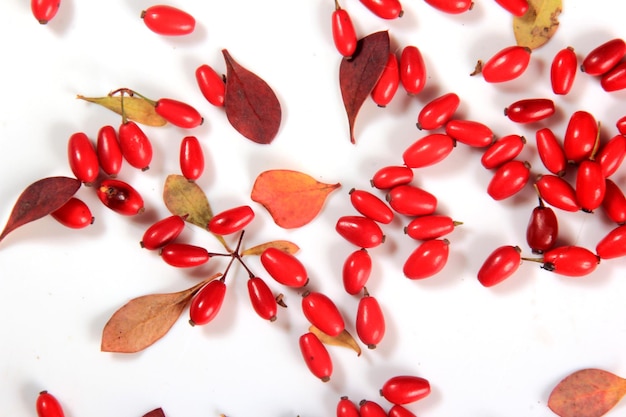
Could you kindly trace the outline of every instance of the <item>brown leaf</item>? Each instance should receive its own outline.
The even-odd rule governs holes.
[[[381,75],[387,63],[390,49],[390,39],[387,31],[380,31],[371,34],[359,40],[357,44],[357,49],[351,58],[342,58],[339,70],[339,82],[344,106],[348,117],[350,138],[351,142],[355,144],[354,129],[355,121],[361,107],[370,94]]]
[[[319,182],[307,174],[298,171],[277,169],[265,171],[258,175],[252,189],[251,199],[263,205],[268,211],[277,225],[287,229],[301,227],[314,219],[321,210],[329,193],[340,187],[340,183],[330,184]]]
[[[2,233],[0,233],[0,241],[14,230],[28,223],[43,217],[55,211],[65,204],[76,192],[80,188],[81,183],[78,179],[68,177],[58,176],[44,178],[37,181],[28,186],[20,195],[14,205],[11,213]]]
[[[614,374],[604,370],[591,368],[577,371],[564,378],[551,392],[548,402],[548,407],[555,413],[561,417],[600,417],[613,408],[626,393],[626,380]]]
[[[143,417],[167,417],[162,409],[163,408],[157,408],[145,414]]]
[[[268,144],[272,142],[278,131],[281,123],[281,106],[273,90],[264,80],[239,64],[233,59],[227,50],[223,48],[222,52],[226,63],[226,86],[224,104],[226,115],[232,126],[245,137],[257,143]]]
[[[314,326],[310,326],[309,331],[315,334],[319,338],[321,342],[325,344],[338,346],[348,348],[354,350],[359,357],[361,354],[361,349],[360,347],[354,338],[348,331],[344,329],[339,335],[333,337],[323,332]]]
[[[246,249],[241,253],[242,256],[249,255],[260,255],[266,249],[270,247],[274,247],[291,254],[295,254],[300,248],[294,243],[286,240],[275,240]]]
[[[124,112],[127,118],[136,122],[149,126],[154,126],[159,127],[167,124],[166,120],[156,113],[154,103],[144,98],[140,97],[124,95]],[[78,94],[76,98],[100,105],[118,114],[122,115],[121,96],[87,97]]]
[[[559,26],[558,17],[562,10],[562,0],[529,0],[529,9],[526,14],[520,17],[514,17],[513,22],[513,29],[517,44],[521,46],[525,46],[531,49],[535,49],[545,44],[555,33]]]
[[[145,349],[163,337],[174,324],[188,304],[195,293],[208,282],[221,276],[222,273],[218,273],[188,289],[179,292],[147,295],[132,299],[114,313],[104,327],[101,343],[101,350],[105,352],[134,353]]]

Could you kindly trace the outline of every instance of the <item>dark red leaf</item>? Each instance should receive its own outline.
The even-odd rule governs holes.
[[[45,178],[38,180],[27,187],[18,198],[15,204],[7,222],[0,236],[0,241],[15,229],[25,224],[43,217],[58,209],[70,199],[80,187],[81,183],[78,179],[67,177],[58,176]]]
[[[339,79],[341,92],[349,123],[350,137],[351,142],[355,144],[354,126],[357,115],[364,102],[369,96],[384,69],[388,59],[390,48],[390,39],[387,31],[378,31],[358,40],[356,51],[352,57],[342,59],[339,70]]]
[[[231,56],[227,50],[223,48],[222,52],[226,63],[226,88],[224,102],[225,112],[230,123],[237,131],[247,138],[257,143],[268,144],[272,142],[278,131],[281,121],[281,106],[274,92],[268,84],[255,74],[238,64]]]
[[[162,409],[163,408],[157,408],[145,414],[143,417],[167,417]]]

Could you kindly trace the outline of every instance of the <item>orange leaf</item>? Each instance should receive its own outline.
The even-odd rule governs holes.
[[[323,332],[313,325],[309,327],[309,331],[315,334],[319,338],[321,342],[325,344],[338,346],[348,348],[353,350],[357,353],[357,357],[361,355],[361,349],[360,347],[354,338],[348,331],[344,329],[339,335],[335,336],[331,336]]]
[[[252,200],[261,204],[266,208],[278,226],[288,229],[300,227],[312,221],[321,210],[328,195],[334,190],[340,187],[339,183],[332,184],[322,183],[305,173],[289,170],[269,170],[259,174],[253,186],[251,196]]]
[[[613,408],[626,393],[626,380],[612,373],[599,369],[584,369],[572,373],[557,384],[551,393],[548,402],[548,407],[560,417],[600,417]]]

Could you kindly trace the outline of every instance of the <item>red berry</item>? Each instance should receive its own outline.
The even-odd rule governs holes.
[[[252,208],[247,205],[244,205],[236,207],[220,212],[212,217],[208,224],[208,230],[213,233],[219,235],[227,235],[238,232],[248,225],[254,218],[255,214]]]
[[[357,48],[357,35],[349,13],[345,9],[341,8],[337,1],[331,17],[331,26],[333,41],[338,52],[345,57],[352,57]]]
[[[345,259],[342,271],[342,280],[345,291],[349,294],[354,295],[362,291],[370,277],[372,269],[372,261],[371,257],[366,249],[362,248],[354,251]]]
[[[421,377],[408,375],[398,375],[390,378],[385,382],[380,390],[380,394],[387,400],[393,404],[403,405],[417,401],[429,395],[431,390],[429,382],[427,379]]]
[[[55,396],[44,390],[40,392],[37,398],[36,403],[36,411],[38,417],[64,417],[65,415],[61,404]]]
[[[551,64],[550,73],[551,86],[554,93],[558,95],[565,95],[569,93],[573,85],[578,67],[578,62],[576,54],[572,47],[567,47],[562,49],[555,55]]]
[[[303,264],[293,255],[289,253],[273,247],[269,247],[262,252],[260,259],[263,266],[271,277],[282,285],[298,288],[306,285],[308,281],[308,274]]]
[[[390,52],[388,56],[388,60],[380,77],[371,92],[371,96],[375,103],[380,107],[384,107],[390,103],[399,86],[400,80],[400,76],[398,60],[394,52]]]
[[[620,62],[601,77],[600,84],[604,91],[608,92],[612,92],[622,90],[626,88],[626,62]]]
[[[329,297],[322,293],[311,291],[307,291],[302,295],[301,305],[303,313],[309,322],[324,333],[332,337],[339,335],[345,328],[345,322],[339,310],[334,302]]]
[[[512,160],[520,154],[526,143],[526,140],[523,136],[512,134],[503,137],[497,140],[485,150],[481,158],[481,164],[487,169],[494,169]]]
[[[203,123],[203,118],[197,110],[189,104],[169,98],[160,98],[155,105],[155,112],[170,123],[176,126],[187,129],[197,127]]]
[[[197,137],[193,136],[187,136],[182,139],[180,146],[179,162],[183,176],[190,181],[195,181],[201,176],[204,170],[204,165],[205,163],[203,150]]]
[[[370,181],[372,186],[379,189],[390,189],[398,185],[408,184],[413,180],[414,174],[413,170],[406,166],[385,166],[376,172]]]
[[[51,216],[60,223],[67,227],[75,229],[80,229],[93,224],[94,218],[89,208],[85,202],[75,197],[71,197],[65,204],[58,209],[52,212]]]
[[[96,151],[101,169],[109,176],[114,177],[120,172],[123,161],[123,154],[117,137],[117,133],[114,127],[110,125],[105,125],[99,129],[96,144]]]
[[[337,404],[336,411],[336,417],[360,417],[358,408],[354,402],[350,400],[346,395],[340,398]]]
[[[359,411],[360,417],[387,417],[387,413],[381,405],[376,402],[369,400],[365,400],[360,401],[359,406]]]
[[[506,107],[503,113],[512,121],[518,123],[533,123],[547,118],[555,114],[555,106],[553,100],[542,98],[521,99]]]
[[[408,45],[403,48],[400,57],[400,81],[407,93],[412,95],[419,94],[424,89],[427,78],[427,69],[422,55],[420,51],[416,46]]]
[[[460,99],[456,93],[446,93],[428,102],[421,110],[418,115],[416,124],[419,130],[433,130],[443,126],[450,120],[456,111],[460,104]]]
[[[555,175],[548,174],[544,175],[541,175],[535,183],[540,196],[545,202],[552,206],[565,211],[574,212],[580,210],[580,206],[577,201],[575,189],[563,178]]]
[[[180,268],[184,268],[195,267],[207,263],[210,259],[211,256],[207,250],[203,247],[198,246],[185,243],[169,243],[162,247],[160,254],[163,260],[169,265]]]
[[[617,134],[602,146],[596,155],[595,160],[601,165],[604,178],[609,177],[614,174],[621,165],[626,155],[626,137],[621,134]]]
[[[517,246],[505,245],[497,248],[486,258],[477,274],[478,281],[485,287],[491,287],[501,282],[515,273],[518,269],[522,261],[521,256],[521,249]]]
[[[572,277],[580,277],[592,273],[600,262],[600,258],[596,254],[585,248],[579,246],[569,245],[554,248],[544,253],[542,268],[561,275]]]
[[[622,116],[617,120],[616,124],[615,124],[618,130],[621,135],[625,135],[626,133],[626,116]]]
[[[210,66],[206,64],[202,64],[195,70],[195,75],[197,83],[201,92],[207,101],[215,106],[220,107],[224,106],[225,90],[225,83],[223,78]]]
[[[399,0],[360,0],[362,4],[378,17],[385,19],[394,19],[402,16],[403,12],[402,7]]]
[[[583,211],[588,212],[592,212],[601,205],[604,198],[606,188],[605,183],[605,178],[603,174],[601,165],[596,160],[584,160],[579,165],[577,170],[575,190],[578,203]]]
[[[131,185],[123,181],[115,179],[104,179],[96,190],[96,194],[104,205],[117,213],[130,216],[144,212],[144,202],[138,191],[134,189]]]
[[[375,349],[377,345],[381,342],[384,336],[386,327],[383,313],[377,299],[367,293],[359,300],[357,311],[355,326],[359,339],[370,349]]]
[[[626,224],[626,197],[618,185],[610,179],[606,178],[605,181],[605,195],[601,207],[609,219],[618,224]]]
[[[71,135],[69,139],[67,148],[69,165],[75,177],[86,185],[91,185],[97,179],[99,172],[99,162],[95,147],[86,134],[82,132],[78,132]]]
[[[365,190],[361,190],[351,189],[349,193],[351,202],[354,208],[361,214],[379,223],[388,224],[393,220],[394,214],[390,207],[385,202],[375,195]]]
[[[567,162],[563,148],[550,128],[541,128],[536,133],[536,142],[538,154],[545,168],[553,174],[558,176],[562,176],[565,174],[567,166]]]
[[[55,17],[60,7],[61,0],[31,0],[31,11],[33,15],[40,24],[46,24]]]
[[[176,239],[182,232],[185,226],[185,220],[182,216],[176,215],[172,215],[159,220],[151,225],[144,233],[139,245],[143,248],[150,250],[155,250],[161,248]]]
[[[443,269],[447,262],[449,254],[449,241],[446,239],[432,239],[422,242],[408,257],[403,266],[403,272],[406,277],[413,280],[428,278],[438,273]]]
[[[487,189],[487,193],[495,200],[502,200],[510,197],[521,191],[528,181],[530,177],[530,163],[523,161],[513,160],[505,163],[497,169],[489,183]]]
[[[120,126],[118,132],[118,138],[124,159],[132,166],[140,169],[144,171],[148,169],[153,156],[153,151],[151,143],[149,139],[142,129],[134,121],[125,121]]]
[[[455,140],[449,135],[440,133],[433,133],[422,137],[406,148],[402,155],[403,160],[406,165],[411,168],[419,168],[433,165],[445,159],[452,151],[456,144]]]
[[[247,282],[247,287],[250,300],[254,310],[262,318],[271,321],[275,321],[277,316],[277,301],[267,283],[261,277],[250,277]]]
[[[384,242],[384,235],[379,225],[373,220],[365,216],[351,215],[339,217],[335,227],[336,231],[345,239],[349,242],[361,248],[370,248],[378,246]]]
[[[186,12],[177,8],[167,5],[154,5],[142,11],[140,16],[148,28],[157,34],[169,36],[177,36],[190,34],[194,31],[196,22],[193,16]]]
[[[611,259],[626,256],[626,225],[622,225],[616,227],[610,231],[599,241],[596,247],[596,254],[602,259]]]
[[[455,140],[457,141],[473,147],[485,147],[491,145],[494,140],[494,135],[491,129],[484,124],[473,120],[454,119],[449,121],[445,125],[445,132]]]
[[[449,216],[434,214],[421,216],[412,219],[408,225],[404,228],[404,232],[410,237],[417,240],[423,240],[423,241],[440,238],[452,232],[456,226],[457,226],[463,223],[455,221]]]
[[[308,332],[300,336],[299,341],[299,346],[305,363],[314,376],[318,377],[324,382],[329,381],[333,370],[333,366],[331,358],[325,346],[314,333]]]
[[[539,197],[539,204],[532,210],[526,230],[526,240],[533,253],[542,253],[553,248],[555,246],[558,235],[558,220],[554,211],[551,207],[548,207],[543,204],[543,200]]]
[[[529,4],[528,0],[495,0],[497,4],[498,4],[510,13],[514,15],[520,17],[524,15],[529,9]]]
[[[215,279],[203,286],[192,298],[189,309],[190,320],[189,321],[191,325],[206,325],[216,317],[220,310],[225,299],[226,285],[222,279]]]
[[[389,409],[388,413],[388,417],[416,417],[416,415],[406,408],[400,405],[396,404],[395,404]]]
[[[469,10],[473,7],[473,0],[426,0],[426,3],[435,8],[446,13],[453,14],[458,14],[463,13]]]
[[[570,116],[563,141],[563,147],[566,159],[569,163],[580,163],[582,160],[589,159],[596,143],[598,132],[598,125],[593,115],[586,111],[581,110],[575,112]]]
[[[437,207],[437,200],[434,195],[419,187],[408,184],[393,187],[388,193],[386,198],[393,210],[400,214],[411,216],[419,216],[433,214]]]
[[[596,47],[586,55],[580,67],[581,71],[593,76],[598,76],[606,73],[614,67],[626,54],[626,42],[620,38],[614,38]]]
[[[483,64],[481,70],[484,80],[490,83],[498,83],[510,81],[522,75],[528,67],[530,60],[532,50],[524,46],[514,45],[503,48],[499,51]]]

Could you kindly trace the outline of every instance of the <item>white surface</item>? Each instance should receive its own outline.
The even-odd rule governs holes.
[[[0,244],[0,315],[3,324],[0,351],[0,414],[15,417],[33,416],[36,394],[45,388],[61,399],[68,417],[96,416],[138,417],[159,406],[171,417],[243,416],[304,417],[332,416],[339,397],[376,399],[389,408],[377,391],[389,376],[414,373],[430,380],[433,394],[408,408],[422,417],[552,416],[546,404],[550,390],[562,377],[580,368],[599,367],[626,376],[623,348],[626,341],[624,260],[604,261],[593,275],[579,279],[561,277],[540,269],[536,263],[524,263],[514,277],[491,289],[483,288],[474,277],[484,258],[496,245],[518,244],[530,255],[523,234],[536,200],[531,189],[510,200],[495,202],[484,192],[491,175],[479,165],[480,152],[459,146],[445,162],[417,173],[417,183],[439,196],[440,211],[464,222],[450,237],[450,262],[439,275],[416,283],[403,278],[400,265],[416,244],[400,232],[404,218],[385,228],[388,242],[372,251],[375,270],[367,288],[381,300],[389,328],[381,346],[358,357],[349,350],[330,347],[336,371],[327,385],[312,376],[301,360],[296,338],[306,330],[297,292],[283,289],[289,307],[274,324],[261,321],[248,304],[243,269],[231,271],[226,303],[215,322],[203,328],[190,328],[184,314],[166,337],[140,354],[122,355],[99,352],[100,334],[111,313],[136,295],[182,290],[225,265],[215,260],[196,270],[177,270],[138,246],[141,235],[151,222],[168,214],[160,198],[165,175],[178,172],[177,155],[180,138],[189,133],[175,127],[147,128],[156,150],[151,170],[142,174],[126,165],[119,176],[142,191],[148,210],[144,217],[123,218],[103,207],[88,188],[77,194],[91,205],[97,222],[86,230],[72,231],[45,217],[14,232]],[[130,87],[150,97],[177,97],[199,108],[207,122],[193,131],[205,146],[208,168],[199,184],[206,189],[215,212],[241,204],[253,204],[258,214],[246,237],[249,245],[273,239],[290,239],[302,247],[298,255],[309,269],[312,287],[330,295],[342,309],[351,332],[358,299],[344,293],[340,279],[342,260],[354,249],[333,231],[338,216],[354,212],[346,195],[352,187],[369,188],[369,178],[380,167],[401,162],[401,151],[422,135],[414,126],[417,112],[429,98],[455,90],[463,100],[458,115],[487,123],[498,136],[517,132],[531,139],[522,156],[533,164],[533,174],[544,172],[533,148],[534,127],[517,126],[502,116],[502,108],[521,97],[553,97],[560,112],[546,124],[562,135],[569,113],[579,109],[589,110],[602,122],[605,139],[614,133],[614,122],[623,115],[624,93],[603,93],[597,80],[579,73],[571,95],[555,98],[549,90],[548,69],[553,54],[571,44],[581,56],[605,40],[623,35],[623,4],[566,0],[557,37],[535,52],[529,70],[521,79],[504,85],[489,85],[479,77],[468,77],[477,61],[514,42],[509,16],[491,0],[477,0],[473,11],[461,16],[446,16],[419,0],[404,2],[405,16],[396,22],[379,20],[355,0],[343,0],[361,36],[388,28],[395,49],[411,43],[420,47],[430,74],[425,93],[413,99],[400,92],[386,110],[367,103],[356,122],[357,145],[350,145],[337,80],[339,59],[330,37],[331,0],[171,2],[197,17],[197,33],[183,39],[163,38],[149,31],[138,18],[142,9],[154,3],[145,0],[93,2],[64,0],[58,16],[45,27],[36,23],[26,1],[8,0],[0,4],[0,36],[3,40],[0,115],[0,218],[4,223],[18,194],[36,179],[54,175],[71,175],[66,158],[67,137],[78,130],[93,137],[102,124],[119,124],[117,114],[75,99],[76,94],[98,96],[120,87]],[[265,79],[277,93],[285,114],[279,134],[270,146],[259,146],[243,138],[228,123],[223,112],[206,102],[195,85],[194,68],[205,62],[224,72],[220,49],[227,48],[235,59]],[[294,168],[327,182],[341,182],[342,188],[331,194],[323,211],[311,224],[291,232],[277,227],[263,208],[248,199],[256,174],[272,168]],[[559,213],[563,241],[591,247],[610,229],[602,215]],[[219,249],[215,239],[190,226],[183,239]],[[626,186],[624,167],[615,176],[622,187]],[[251,258],[249,266],[262,273],[260,263]],[[610,415],[624,413],[622,403]]]

